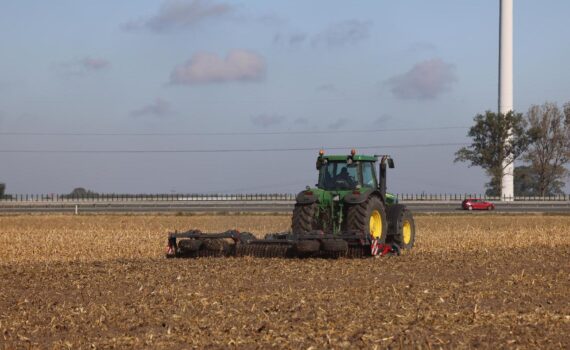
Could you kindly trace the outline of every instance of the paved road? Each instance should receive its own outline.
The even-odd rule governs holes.
[[[153,212],[226,213],[230,212],[291,213],[294,203],[292,201],[180,201],[139,201],[107,202],[95,201],[43,202],[0,202],[0,213],[74,213],[76,209],[80,213],[103,213],[108,212],[112,213]],[[570,213],[570,201],[548,201],[544,202],[532,201],[523,201],[525,202],[496,203],[496,212],[534,212],[557,213]],[[420,213],[462,213],[458,202],[434,201],[403,201],[412,211]]]

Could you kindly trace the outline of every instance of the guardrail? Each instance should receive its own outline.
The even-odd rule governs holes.
[[[97,194],[77,195],[55,194],[6,194],[0,197],[0,204],[8,202],[12,203],[17,202],[113,202],[172,201],[291,201],[295,200],[296,194],[286,193],[277,193],[273,194]],[[467,198],[480,198],[492,201],[501,201],[502,197],[490,196],[486,196],[483,194],[470,193],[456,194],[396,193],[396,197],[401,201],[461,201]],[[514,201],[570,201],[570,194],[563,194],[559,195],[542,197],[531,197],[525,196],[514,197]]]
[[[79,201],[92,202],[124,202],[147,201],[270,201],[281,200],[288,201],[295,200],[296,194],[105,194],[80,196],[70,195],[38,194],[17,194],[15,195],[6,195],[0,198],[0,203],[5,202],[75,202]]]
[[[237,201],[233,200],[223,201],[219,200],[213,201],[208,200],[176,201],[154,201],[97,202],[84,201],[50,202],[8,202],[0,203],[0,214],[7,213],[135,213],[179,212],[184,213],[275,213],[290,214],[295,204],[294,200],[269,201],[265,200],[259,201]],[[570,201],[518,201],[516,202],[495,202],[495,211],[500,213],[513,212],[570,213]],[[455,213],[463,211],[458,201],[401,201],[405,204],[414,212],[421,213]]]

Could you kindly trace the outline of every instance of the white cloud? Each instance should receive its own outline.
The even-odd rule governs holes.
[[[404,54],[407,55],[414,55],[424,53],[433,52],[437,51],[437,46],[432,43],[423,41],[419,41],[412,44],[406,49],[404,50]]]
[[[109,61],[105,59],[99,58],[86,57],[80,61],[80,65],[87,70],[93,70],[95,71],[104,69],[110,66],[110,62]]]
[[[434,99],[443,93],[450,90],[453,83],[457,81],[454,65],[445,62],[439,58],[435,58],[418,63],[407,72],[403,74],[392,77],[386,83],[395,97],[402,99]]]
[[[132,21],[124,25],[124,29],[131,30],[143,28],[147,28],[156,32],[164,32],[172,29],[192,27],[199,23],[209,19],[219,18],[230,14],[234,12],[234,8],[230,5],[225,3],[216,3],[210,0],[168,0],[162,4],[157,14],[147,19]]]
[[[374,126],[385,126],[386,123],[392,119],[392,116],[388,114],[382,114],[382,115],[374,120],[373,123]]]
[[[208,53],[198,53],[185,63],[177,67],[171,72],[170,79],[170,83],[175,84],[193,84],[235,81],[254,81],[261,80],[265,74],[266,66],[263,58],[259,55],[250,51],[241,49],[236,49],[229,52],[227,56],[223,59],[214,54]]]
[[[346,21],[335,23],[331,25],[324,31],[314,37],[312,42],[315,46],[323,43],[329,46],[341,46],[353,44],[368,38],[370,29],[372,25],[372,21],[349,20]]]
[[[263,25],[272,27],[284,25],[288,22],[287,21],[286,19],[274,13],[270,13],[252,18],[253,21],[259,23]],[[249,18],[243,18],[246,20]]]
[[[349,120],[345,118],[341,118],[328,125],[328,128],[332,130],[338,130],[349,123]]]
[[[331,83],[326,83],[328,84],[323,84],[316,87],[316,91],[321,92],[328,92],[330,93],[338,91],[335,85]]]
[[[307,37],[308,36],[304,33],[294,33],[296,34],[291,34],[288,41],[290,45],[294,45],[299,44],[305,41]]]
[[[304,43],[307,39],[308,35],[306,33],[296,32],[298,33],[288,34],[283,34],[279,33],[274,35],[273,42],[275,44],[286,44],[292,46],[300,45]]]
[[[134,117],[142,117],[146,116],[162,118],[172,114],[172,110],[170,104],[166,101],[158,97],[153,103],[149,104],[131,112],[130,115]]]
[[[55,65],[55,70],[60,74],[64,76],[81,76],[87,73],[91,72],[95,72],[104,70],[110,67],[111,63],[106,59],[102,58],[90,57],[83,57],[85,58],[77,59],[72,61],[60,63]]]
[[[254,125],[263,127],[264,128],[280,124],[285,121],[286,117],[280,115],[262,114],[257,116],[251,117],[251,121]]]
[[[303,125],[307,125],[309,123],[309,119],[304,117],[298,117],[300,118],[296,118],[294,121],[295,124]]]

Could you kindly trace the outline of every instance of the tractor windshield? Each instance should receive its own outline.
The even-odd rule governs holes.
[[[358,168],[357,163],[348,164],[345,162],[329,162],[322,165],[320,169],[318,187],[327,190],[346,190],[355,189],[359,183]]]

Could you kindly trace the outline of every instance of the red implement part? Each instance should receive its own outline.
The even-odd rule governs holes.
[[[379,255],[381,256],[394,255],[400,255],[400,249],[397,245],[387,244],[379,244],[379,251],[381,251]]]

